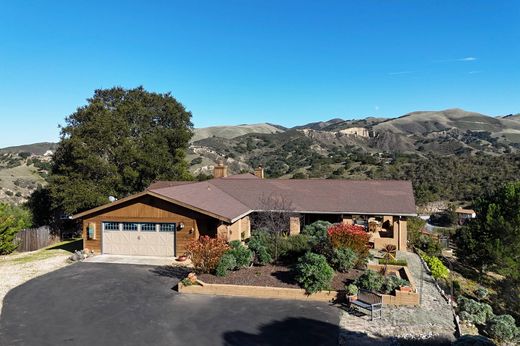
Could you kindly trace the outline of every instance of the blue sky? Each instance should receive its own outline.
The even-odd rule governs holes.
[[[195,126],[269,122],[289,126],[336,117],[357,118],[368,116],[394,117],[416,110],[434,110],[458,107],[491,115],[520,113],[520,1],[391,1],[284,1],[280,0],[200,1],[0,1],[0,147],[42,141],[57,141],[59,136],[58,125],[99,88],[143,86],[150,91],[170,92],[192,112]]]

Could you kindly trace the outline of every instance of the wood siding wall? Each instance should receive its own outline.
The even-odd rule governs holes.
[[[186,226],[183,229],[176,232],[176,255],[184,254],[187,243],[201,235],[216,236],[216,228],[219,222],[211,217],[193,211],[186,208],[175,205],[151,196],[143,196],[139,198],[98,212],[90,215],[83,220],[83,230],[84,248],[87,248],[97,253],[101,253],[102,249],[102,222],[106,221],[117,222],[141,222],[164,223],[176,223],[178,227],[181,222]],[[88,225],[92,223],[95,225],[95,239],[87,239],[87,233]]]

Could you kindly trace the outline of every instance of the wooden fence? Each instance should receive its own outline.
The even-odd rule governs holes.
[[[18,244],[17,251],[22,252],[30,251],[34,251],[47,246],[54,244],[60,240],[59,236],[54,234],[48,226],[43,226],[43,227],[21,230],[16,235],[15,242]]]

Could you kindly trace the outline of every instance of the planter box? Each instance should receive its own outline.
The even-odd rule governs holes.
[[[302,289],[271,287],[219,284],[209,284],[198,280],[198,285],[184,286],[180,281],[178,285],[178,291],[181,293],[189,293],[211,295],[234,296],[240,296],[258,298],[278,299],[301,300],[313,301],[334,302],[344,300],[344,292],[338,291],[324,291],[309,295]]]

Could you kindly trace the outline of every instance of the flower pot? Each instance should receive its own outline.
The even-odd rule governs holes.
[[[358,296],[357,298],[357,295],[350,295],[348,296],[347,296],[349,304],[350,303],[357,300]]]
[[[185,261],[187,260],[187,256],[183,255],[178,257],[177,257],[176,261],[181,262]]]
[[[403,292],[412,292],[412,288],[409,286],[400,286],[399,290]]]

